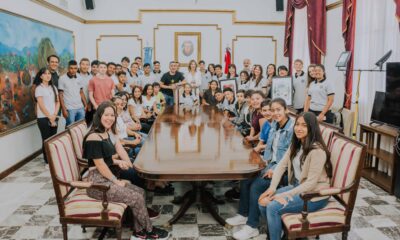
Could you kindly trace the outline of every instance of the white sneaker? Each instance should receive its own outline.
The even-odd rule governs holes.
[[[233,238],[237,240],[246,240],[255,237],[259,235],[259,230],[257,228],[253,228],[247,225],[245,225],[241,230],[233,234]]]
[[[237,214],[236,216],[226,219],[226,223],[227,223],[232,226],[237,226],[246,224],[248,218],[246,217],[241,216],[243,215]]]

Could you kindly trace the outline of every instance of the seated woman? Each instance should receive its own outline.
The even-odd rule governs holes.
[[[300,194],[307,192],[320,190],[325,188],[329,188],[332,175],[332,164],[329,157],[329,152],[323,140],[320,130],[317,118],[313,113],[306,112],[301,114],[297,117],[294,129],[295,134],[292,139],[290,148],[286,153],[275,169],[270,186],[259,198],[259,202],[261,214],[267,218],[268,229],[269,233],[269,239],[274,240],[280,240],[282,231],[281,215],[288,213],[302,213],[304,202],[300,196]],[[324,208],[328,202],[329,196],[311,199],[307,204],[308,212],[313,212]],[[290,185],[276,190],[283,175],[287,170],[288,180]]]
[[[280,162],[290,145],[293,133],[293,125],[294,121],[287,114],[287,106],[284,100],[280,98],[276,98],[271,101],[271,110],[274,121],[271,125],[271,127],[265,149],[263,159],[267,164],[266,168],[262,171],[258,177],[252,179],[242,180],[240,183],[240,191],[239,214],[226,220],[229,225],[236,226],[246,224],[241,230],[233,234],[234,239],[248,239],[259,235],[258,229],[260,212],[258,206],[258,200],[260,195],[269,187],[274,171],[276,164]]]
[[[152,116],[145,113],[143,107],[142,95],[142,91],[140,87],[138,86],[134,86],[132,90],[132,98],[128,100],[128,106],[129,112],[132,118],[136,123],[140,123],[141,125],[141,131],[147,134],[150,131],[151,125],[146,122],[142,119],[150,118]]]
[[[218,88],[218,81],[214,80],[211,80],[209,83],[209,89],[205,91],[203,97],[202,101],[202,105],[206,105],[215,106],[217,105],[217,100],[216,102],[215,96],[217,92]]]
[[[199,104],[199,101],[198,96],[194,95],[196,94],[192,92],[192,86],[189,84],[185,84],[184,87],[184,92],[179,97],[179,105],[188,106],[186,107],[191,107]]]
[[[88,181],[97,184],[102,184],[109,185],[110,189],[107,192],[108,201],[127,204],[131,208],[134,224],[134,230],[131,239],[168,239],[169,233],[166,231],[152,226],[146,206],[144,194],[144,190],[136,186],[118,179],[120,170],[127,170],[132,168],[132,164],[120,141],[113,136],[116,134],[116,116],[117,114],[112,102],[106,101],[99,105],[94,117],[91,129],[85,137],[83,145],[83,157],[88,159],[89,169]],[[88,189],[87,193],[89,197],[101,200],[103,197],[103,192],[93,189]],[[119,160],[114,157],[119,155]]]
[[[131,130],[135,131],[139,131],[139,132],[142,136],[146,137],[147,135],[141,132],[140,133],[141,127],[141,126],[140,122],[136,123],[129,113],[128,108],[128,101],[130,97],[129,93],[124,91],[114,94],[116,95],[114,96],[121,97],[123,104],[123,111],[121,115],[122,118],[124,122]]]
[[[251,124],[250,134],[243,139],[248,143],[253,143],[253,142],[258,140],[259,139],[260,129],[260,124],[259,120],[263,117],[261,113],[261,104],[265,97],[262,91],[261,90],[257,90],[252,93],[251,98],[252,106],[253,110]]]
[[[152,84],[146,84],[143,89],[142,98],[144,113],[152,117],[146,118],[149,120],[146,122],[154,122],[155,117],[159,114],[159,112],[157,108],[157,100],[155,96],[154,95],[153,87]]]
[[[245,90],[241,89],[239,89],[236,94],[236,102],[234,106],[235,116],[229,118],[229,119],[239,130],[241,125],[244,120],[244,114],[245,106],[247,106],[246,100],[244,96],[245,94]]]

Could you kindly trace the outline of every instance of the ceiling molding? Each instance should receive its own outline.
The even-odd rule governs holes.
[[[282,26],[286,25],[284,21],[245,21],[237,19],[237,14],[236,10],[223,10],[201,9],[139,9],[139,14],[137,20],[105,20],[97,19],[91,20],[85,19],[69,12],[59,7],[44,0],[30,0],[33,2],[46,8],[56,12],[74,20],[84,24],[142,24],[143,14],[146,13],[211,13],[226,14],[230,14],[232,18],[232,24],[247,25],[263,25]]]
[[[327,11],[332,10],[336,8],[338,8],[342,6],[343,4],[343,0],[339,0],[339,1],[334,2],[326,6],[326,9]]]

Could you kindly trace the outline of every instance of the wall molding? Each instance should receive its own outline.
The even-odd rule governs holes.
[[[277,40],[273,37],[275,36],[262,36],[244,35],[236,35],[232,40],[232,63],[234,63],[235,45],[236,42],[241,38],[254,38],[261,39],[259,38],[269,39],[273,42],[274,46],[274,63],[276,66],[277,62]]]
[[[42,149],[39,149],[26,157],[19,162],[13,165],[7,169],[0,173],[0,180],[4,179],[6,177],[20,168],[29,162],[34,159],[42,153]]]
[[[130,20],[106,20],[96,19],[92,20],[83,18],[67,11],[59,7],[44,0],[30,0],[33,2],[46,8],[56,12],[76,21],[80,22],[84,24],[141,24],[143,19],[143,14],[148,13],[209,13],[226,14],[230,14],[232,18],[232,24],[245,25],[261,25],[284,26],[286,21],[258,21],[238,20],[236,10],[224,10],[202,9],[138,9],[138,19]]]
[[[159,30],[160,27],[171,27],[178,26],[178,27],[185,26],[183,27],[187,26],[192,27],[190,26],[199,27],[215,27],[218,32],[219,30],[219,39],[220,37],[219,44],[219,49],[220,47],[219,56],[220,62],[222,62],[222,28],[217,24],[156,24],[158,25],[154,28],[153,29],[153,59],[156,60],[157,60],[156,55],[156,31]]]
[[[143,39],[138,35],[100,35],[96,40],[96,59],[99,59],[99,44],[102,40],[104,38],[137,38],[137,42],[138,40],[140,43],[140,52],[142,60],[143,58]],[[132,56],[135,56],[135,54],[132,54]]]

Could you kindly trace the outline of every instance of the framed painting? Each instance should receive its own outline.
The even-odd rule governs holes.
[[[62,74],[66,71],[68,61],[74,58],[74,39],[73,32],[44,23],[12,13],[0,9],[0,115],[0,136],[2,136],[26,127],[35,123],[36,118],[35,113],[35,105],[30,90],[35,76],[39,69],[47,65],[47,57],[52,54],[57,54],[60,58],[60,64],[59,73]]]
[[[276,98],[280,98],[284,99],[287,105],[292,105],[293,97],[293,90],[292,77],[288,76],[286,77],[276,77],[272,78],[272,91],[271,89],[272,95],[272,99]]]
[[[223,79],[225,80],[220,80],[219,82],[221,90],[222,91],[224,91],[225,88],[231,88],[233,90],[234,94],[235,97],[236,95],[237,90],[238,86],[237,88],[237,83],[236,79]]]
[[[181,67],[187,67],[190,60],[194,60],[198,63],[201,59],[201,32],[175,32],[175,41],[174,39],[175,47],[175,51],[174,58],[175,56],[175,61],[179,62]]]

